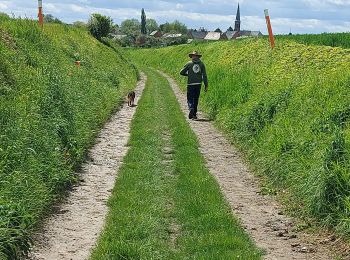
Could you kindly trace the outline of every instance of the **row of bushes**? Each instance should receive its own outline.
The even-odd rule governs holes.
[[[194,45],[185,45],[155,50],[130,50],[130,56],[148,65],[165,71],[170,74],[185,88],[185,78],[179,77],[179,71],[188,59],[187,54],[195,48],[203,53],[202,60],[206,63],[209,80],[209,92],[202,96],[201,102],[204,109],[245,153],[255,171],[268,181],[264,190],[280,194],[282,198],[287,200],[286,206],[292,214],[303,217],[307,220],[313,219],[324,225],[332,227],[346,235],[350,235],[350,109],[350,50],[320,46],[307,46],[290,41],[277,40],[276,47],[272,52],[267,39],[247,39],[242,41],[219,42]]]
[[[62,192],[77,179],[73,172],[82,162],[98,131],[121,101],[127,90],[132,87],[136,81],[136,71],[127,61],[123,60],[111,49],[96,40],[85,31],[67,26],[54,24],[45,25],[43,30],[37,26],[36,22],[28,20],[2,19],[0,23],[0,192],[0,259],[15,259],[28,249],[31,231]],[[82,64],[78,67],[74,63],[78,58]]]

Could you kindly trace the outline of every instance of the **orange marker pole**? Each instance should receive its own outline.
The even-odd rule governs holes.
[[[38,7],[39,11],[38,12],[39,24],[42,28],[43,27],[43,23],[44,23],[43,19],[42,4],[42,0],[38,0]]]
[[[265,12],[265,16],[267,25],[268,32],[269,34],[269,38],[272,50],[275,46],[275,42],[274,37],[272,30],[272,28],[270,18],[268,11],[268,9],[265,9],[264,12]]]

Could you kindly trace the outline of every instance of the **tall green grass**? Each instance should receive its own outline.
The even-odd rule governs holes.
[[[350,48],[350,32],[345,32],[347,33],[333,33],[311,34],[303,34],[276,36],[277,39],[286,39],[295,41],[303,44],[310,45],[322,45],[334,47]]]
[[[272,52],[266,39],[249,39],[243,41],[190,45],[148,50],[130,50],[128,54],[139,62],[158,68],[170,74],[185,88],[185,78],[179,77],[179,71],[188,60],[187,54],[196,48],[204,54],[202,59],[206,65],[209,79],[209,92],[200,99],[202,107],[246,154],[249,161],[257,173],[267,179],[269,184],[268,190],[275,191],[287,200],[286,205],[294,215],[307,219],[311,218],[320,224],[332,227],[343,234],[350,236],[350,166],[349,162],[350,148],[350,118],[349,114],[350,98],[350,50],[320,46],[307,46],[290,41],[277,41],[276,47]]]
[[[45,25],[44,30],[40,29],[34,21],[25,20],[1,19],[0,24],[0,258],[16,259],[29,248],[30,232],[42,217],[51,204],[76,178],[73,173],[74,169],[78,168],[99,129],[117,107],[128,88],[132,88],[136,80],[136,71],[124,61],[112,50],[94,39],[84,31],[60,25]],[[75,59],[81,59],[81,68],[74,65]]]

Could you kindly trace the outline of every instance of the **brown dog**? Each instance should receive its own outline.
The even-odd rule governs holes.
[[[128,105],[129,107],[133,107],[134,105],[135,96],[135,92],[134,91],[130,91],[127,96],[128,101]]]

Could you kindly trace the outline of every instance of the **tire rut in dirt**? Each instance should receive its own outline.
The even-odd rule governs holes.
[[[332,259],[329,249],[318,242],[314,238],[307,234],[293,232],[294,228],[293,221],[289,218],[281,213],[281,209],[274,199],[268,196],[260,195],[260,191],[258,183],[256,179],[244,163],[238,152],[227,140],[202,113],[199,113],[199,121],[188,120],[192,129],[196,134],[200,144],[200,148],[202,153],[205,158],[207,166],[210,171],[216,178],[233,212],[240,220],[242,225],[254,240],[257,245],[266,252],[263,259],[316,259],[314,260]],[[163,76],[167,78],[178,100],[185,115],[188,113],[186,97],[179,89],[176,82],[165,73],[159,71]]]
[[[130,125],[136,109],[123,104],[117,113],[112,116],[100,133],[93,148],[89,152],[89,160],[82,165],[81,171],[77,173],[81,181],[70,193],[65,203],[59,206],[58,214],[51,216],[44,225],[42,230],[34,236],[34,246],[29,258],[34,260],[43,259],[58,259],[62,260],[69,259],[87,259],[103,227],[104,221],[108,210],[107,201],[113,189],[117,172],[128,149],[127,144],[129,137]],[[141,80],[139,81],[135,90],[136,96],[136,102],[140,98],[145,86],[146,76],[141,73]]]

